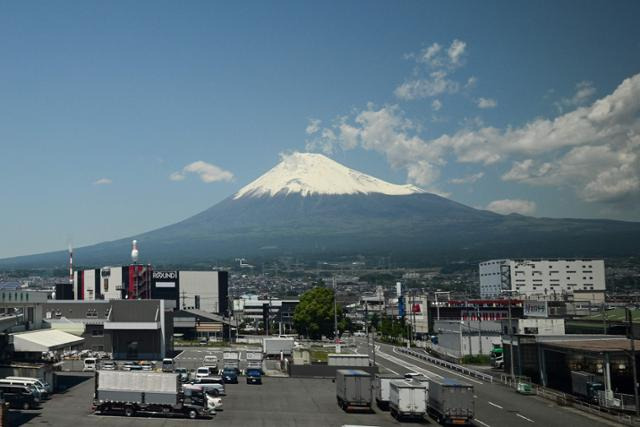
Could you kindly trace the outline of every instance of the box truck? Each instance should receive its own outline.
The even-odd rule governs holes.
[[[389,394],[390,390],[389,385],[391,381],[405,378],[399,375],[391,374],[376,374],[374,377],[374,393],[377,405],[380,409],[385,410],[389,410]]]
[[[357,408],[366,409],[371,409],[372,395],[372,379],[370,374],[362,370],[348,369],[338,369],[336,372],[336,377],[335,381],[336,385],[337,400],[340,407],[346,411]]]
[[[98,370],[95,375],[95,384],[93,408],[95,412],[103,413],[118,412],[130,417],[137,413],[172,416],[178,415],[187,416],[193,419],[209,415],[214,409],[209,410],[206,397],[202,392],[191,391],[184,393],[178,378],[178,374],[134,371],[106,371]]]
[[[582,399],[590,402],[591,403],[598,403],[599,399],[598,392],[604,390],[603,380],[602,376],[583,371],[571,371],[572,389],[572,393]]]
[[[429,385],[427,405],[427,413],[439,422],[447,424],[470,424],[474,416],[474,399],[473,386],[453,379],[447,378],[438,379],[433,378],[429,380]]]
[[[291,356],[293,351],[294,343],[294,338],[277,338],[263,338],[263,352],[265,357],[274,356],[280,356],[281,353],[285,356]]]
[[[417,381],[409,380],[392,380],[389,385],[389,404],[391,415],[398,420],[404,418],[414,418],[419,419],[423,418],[426,413],[427,397],[427,386]]]
[[[223,369],[234,369],[239,370],[240,362],[239,364],[240,355],[239,351],[223,351]]]
[[[247,369],[262,369],[263,354],[262,350],[246,350]]]

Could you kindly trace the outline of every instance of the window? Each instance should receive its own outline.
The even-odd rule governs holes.
[[[524,334],[538,334],[538,328],[536,327],[525,327],[524,330]]]
[[[95,337],[102,337],[104,334],[103,330],[101,328],[97,328],[92,330],[92,336]]]

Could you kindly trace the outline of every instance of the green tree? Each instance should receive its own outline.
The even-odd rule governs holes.
[[[312,339],[320,339],[323,335],[333,338],[334,334],[334,293],[332,289],[323,287],[316,287],[302,294],[300,301],[295,310],[293,319],[296,330],[300,333]],[[342,309],[338,306],[338,320],[342,320]]]

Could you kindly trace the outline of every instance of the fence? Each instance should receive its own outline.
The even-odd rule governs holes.
[[[561,406],[571,406],[586,412],[629,426],[640,426],[640,419],[624,413],[602,406],[594,405],[577,399],[572,395],[543,387],[535,384],[530,384],[532,388],[533,393],[538,396],[554,402]],[[516,377],[513,380],[510,375],[502,374],[500,378],[502,384],[508,387],[516,389],[519,382],[529,380],[525,377]]]
[[[421,359],[433,364],[441,366],[445,368],[459,372],[468,376],[492,383],[494,379],[491,375],[488,375],[475,370],[470,369],[458,364],[448,362],[444,360],[432,357],[423,352],[419,352],[409,349],[398,347],[398,351],[405,354]]]

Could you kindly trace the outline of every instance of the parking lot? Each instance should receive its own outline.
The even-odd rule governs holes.
[[[50,400],[44,402],[41,409],[26,411],[10,411],[10,426],[26,425],[31,426],[39,425],[66,426],[70,425],[131,426],[184,426],[188,424],[198,425],[215,423],[227,426],[338,426],[346,424],[386,426],[399,424],[387,413],[378,411],[374,413],[346,413],[337,406],[335,392],[335,384],[327,379],[273,378],[265,377],[262,385],[247,385],[243,376],[238,384],[230,384],[226,386],[227,396],[223,397],[224,409],[212,418],[203,420],[190,420],[182,418],[142,417],[127,418],[123,416],[93,414],[91,408],[94,386],[93,377],[88,374],[69,374],[65,380],[71,387],[64,392],[54,394]]]

